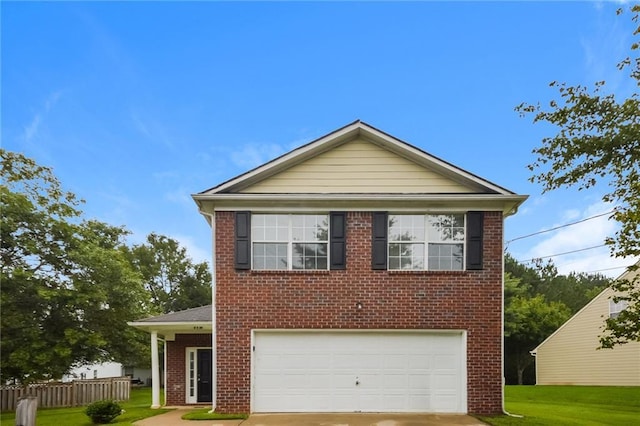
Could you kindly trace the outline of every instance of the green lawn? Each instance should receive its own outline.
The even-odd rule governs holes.
[[[506,416],[490,417],[480,417],[484,421],[496,426],[509,425],[631,425],[640,424],[640,387],[598,387],[564,386],[506,386],[505,391],[507,412],[525,416],[520,418]],[[123,426],[130,426],[135,421],[169,411],[164,409],[150,410],[151,392],[149,388],[132,389],[130,401],[121,404],[126,412],[111,423]],[[84,413],[85,407],[76,408],[46,409],[38,409],[37,426],[58,426],[62,425],[91,426],[91,422]],[[13,425],[15,417],[15,413],[2,413],[0,417],[0,424]]]
[[[122,426],[131,426],[133,422],[169,411],[164,409],[153,409],[149,408],[151,404],[151,388],[133,388],[131,391],[131,397],[129,401],[121,403],[125,413],[117,417],[111,424]],[[92,422],[86,415],[84,411],[86,407],[76,407],[74,408],[61,408],[39,409],[37,413],[37,426],[59,426],[63,425],[86,426],[91,426]],[[15,412],[0,414],[0,424],[5,425],[11,425],[15,424]]]
[[[634,425],[640,424],[640,387],[573,386],[505,386],[505,403],[506,409],[509,413],[525,416],[520,418],[506,416],[492,417],[480,417],[484,421],[496,426],[509,425]]]

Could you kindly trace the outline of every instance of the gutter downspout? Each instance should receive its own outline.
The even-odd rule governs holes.
[[[199,208],[199,211],[202,215],[207,216],[211,227],[212,243],[212,323],[212,376],[211,380],[212,392],[212,405],[209,413],[213,413],[216,409],[217,397],[217,353],[216,312],[216,242],[215,213],[208,213]]]

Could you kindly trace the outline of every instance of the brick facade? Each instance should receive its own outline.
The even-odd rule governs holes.
[[[217,412],[250,412],[250,348],[251,330],[256,328],[363,329],[455,329],[467,331],[467,404],[469,413],[493,414],[502,412],[502,264],[503,218],[500,212],[485,213],[483,247],[484,269],[476,271],[399,271],[371,270],[371,212],[348,212],[347,217],[347,270],[330,271],[239,271],[234,268],[234,212],[217,212],[216,216],[217,346],[218,365],[217,382]],[[183,389],[176,397],[172,396],[167,404],[184,404],[184,355],[186,346],[209,346],[211,342],[200,336],[177,336],[176,342],[169,345],[169,395]],[[356,301],[362,302],[364,307],[359,311],[354,308]]]
[[[176,334],[174,341],[167,341],[167,370],[166,374],[167,382],[167,397],[166,406],[186,405],[186,347],[193,347],[208,348],[212,347],[212,338],[211,334]]]

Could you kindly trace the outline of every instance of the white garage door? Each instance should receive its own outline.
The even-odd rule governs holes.
[[[433,412],[466,413],[466,360],[463,333],[369,332],[314,332],[310,331],[286,332],[256,331],[254,335],[252,393],[252,412]]]

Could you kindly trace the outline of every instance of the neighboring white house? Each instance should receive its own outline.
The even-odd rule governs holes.
[[[114,362],[106,362],[80,366],[73,369],[67,374],[63,376],[62,381],[67,382],[76,380],[102,378],[119,377],[127,376],[131,378],[133,384],[151,386],[151,369],[126,366],[123,367],[122,364]]]
[[[91,379],[115,377],[123,377],[123,369],[122,364],[114,362],[103,362],[105,363],[100,363],[85,365],[74,368],[67,374],[63,376],[62,381],[67,382],[80,379]]]
[[[616,346],[612,349],[597,349],[600,345],[599,338],[603,331],[605,318],[617,316],[626,306],[625,302],[615,304],[611,298],[615,293],[608,287],[572,317],[536,348],[531,352],[536,358],[536,385],[599,385],[622,386],[640,386],[640,342],[631,342]],[[632,279],[632,273],[626,272],[617,279]]]

